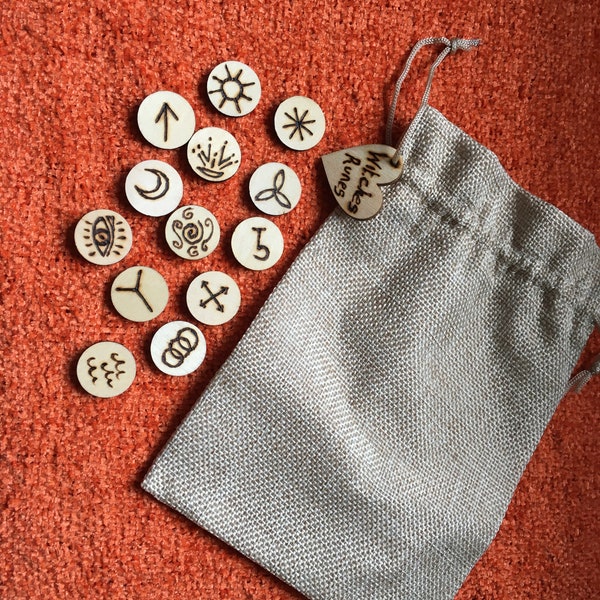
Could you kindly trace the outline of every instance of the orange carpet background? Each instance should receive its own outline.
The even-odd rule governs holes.
[[[158,1],[4,1],[0,8],[0,195],[1,306],[0,311],[0,595],[1,599],[106,598],[234,600],[293,600],[302,596],[207,533],[144,493],[139,484],[149,465],[235,345],[282,274],[333,208],[319,156],[343,147],[383,142],[385,116],[394,82],[412,45],[423,36],[440,35],[482,38],[481,48],[449,57],[439,69],[430,102],[447,117],[493,151],[518,184],[558,206],[600,238],[598,189],[599,3],[550,0],[412,0],[345,2],[333,0]],[[521,482],[497,538],[466,581],[457,600],[571,600],[600,598],[599,496],[600,460],[598,440],[600,381],[596,379],[580,394],[564,398]],[[244,154],[239,172],[227,182],[212,185],[197,178],[187,165],[184,151],[158,150],[144,141],[136,127],[136,110],[143,97],[161,88],[179,92],[194,106],[198,126],[221,126],[235,134]],[[177,168],[184,178],[184,204],[202,204],[220,221],[222,236],[218,250],[197,264],[172,255],[161,235],[166,218],[145,217],[130,208],[123,194],[125,174],[140,160],[163,159]],[[148,347],[153,332],[166,321],[191,318],[184,305],[185,288],[198,272],[215,269],[227,272],[238,281],[244,300],[236,319],[216,328],[202,327],[209,347],[205,364],[191,376],[171,379],[151,366]],[[294,167],[303,184],[303,197],[294,212],[276,219],[287,244],[282,260],[270,271],[252,273],[237,265],[228,246],[233,228],[241,219],[257,215],[247,195],[248,178],[257,166],[273,160]],[[81,351],[105,338],[126,344],[138,361],[138,376],[128,393],[104,401],[85,394],[77,384],[73,368]],[[133,229],[134,247],[123,262],[103,268],[81,260],[71,240],[77,219],[94,208],[109,208],[124,214]],[[134,323],[123,320],[109,304],[110,281],[126,266],[149,265],[164,274],[172,295],[166,310],[155,322]],[[219,115],[209,104],[204,87],[211,68],[225,59],[244,61],[259,74],[264,92],[255,112],[237,120]],[[310,96],[323,107],[329,127],[319,146],[299,154],[277,142],[271,122],[280,101],[297,94]],[[399,135],[416,110],[434,50],[419,55],[401,98],[397,121]],[[600,337],[596,332],[584,354],[585,359],[600,351]]]

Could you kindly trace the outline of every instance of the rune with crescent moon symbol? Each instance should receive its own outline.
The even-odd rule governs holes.
[[[137,193],[143,198],[149,200],[158,200],[166,195],[170,186],[170,182],[168,177],[162,170],[151,168],[145,168],[145,171],[152,173],[156,176],[157,180],[155,188],[148,190],[143,189],[137,185],[134,186]]]

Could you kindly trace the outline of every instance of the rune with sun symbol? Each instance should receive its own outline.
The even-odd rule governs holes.
[[[234,61],[228,61],[217,66],[210,74],[208,86],[208,93],[211,101],[218,110],[230,116],[241,116],[250,112],[255,108],[261,93],[260,84],[256,75],[251,69],[242,63]],[[252,96],[249,89],[254,86]],[[216,81],[216,87],[212,88]]]
[[[300,117],[297,106],[292,109],[294,114],[293,116],[287,112],[284,113],[286,117],[290,119],[291,123],[286,124],[282,126],[284,129],[293,128],[288,138],[291,140],[297,132],[301,141],[304,141],[304,131],[312,137],[313,133],[307,126],[307,125],[315,123],[315,119],[308,120],[307,118],[309,110],[305,110]]]

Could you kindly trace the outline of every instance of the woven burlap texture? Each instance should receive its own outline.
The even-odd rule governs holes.
[[[600,252],[592,235],[556,208],[525,192],[510,179],[495,156],[429,106],[421,114],[404,143],[405,171],[398,182],[385,188],[383,212],[369,222],[356,222],[339,211],[332,215],[289,269],[233,353],[153,465],[143,483],[145,489],[315,600],[451,599],[495,535],[519,479],[565,389],[566,383],[600,312]]]

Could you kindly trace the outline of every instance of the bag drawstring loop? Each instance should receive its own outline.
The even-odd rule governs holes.
[[[423,110],[427,107],[432,84],[435,71],[448,54],[453,54],[460,50],[467,51],[480,44],[480,40],[476,39],[449,38],[442,37],[438,38],[426,38],[421,40],[415,44],[406,62],[403,70],[396,83],[393,98],[390,107],[386,124],[386,144],[392,147],[392,130],[400,91],[416,55],[424,46],[442,44],[445,46],[436,59],[430,69],[426,87],[417,113],[398,145],[396,152],[392,158],[392,164],[397,165],[401,154],[402,143],[412,125]]]

